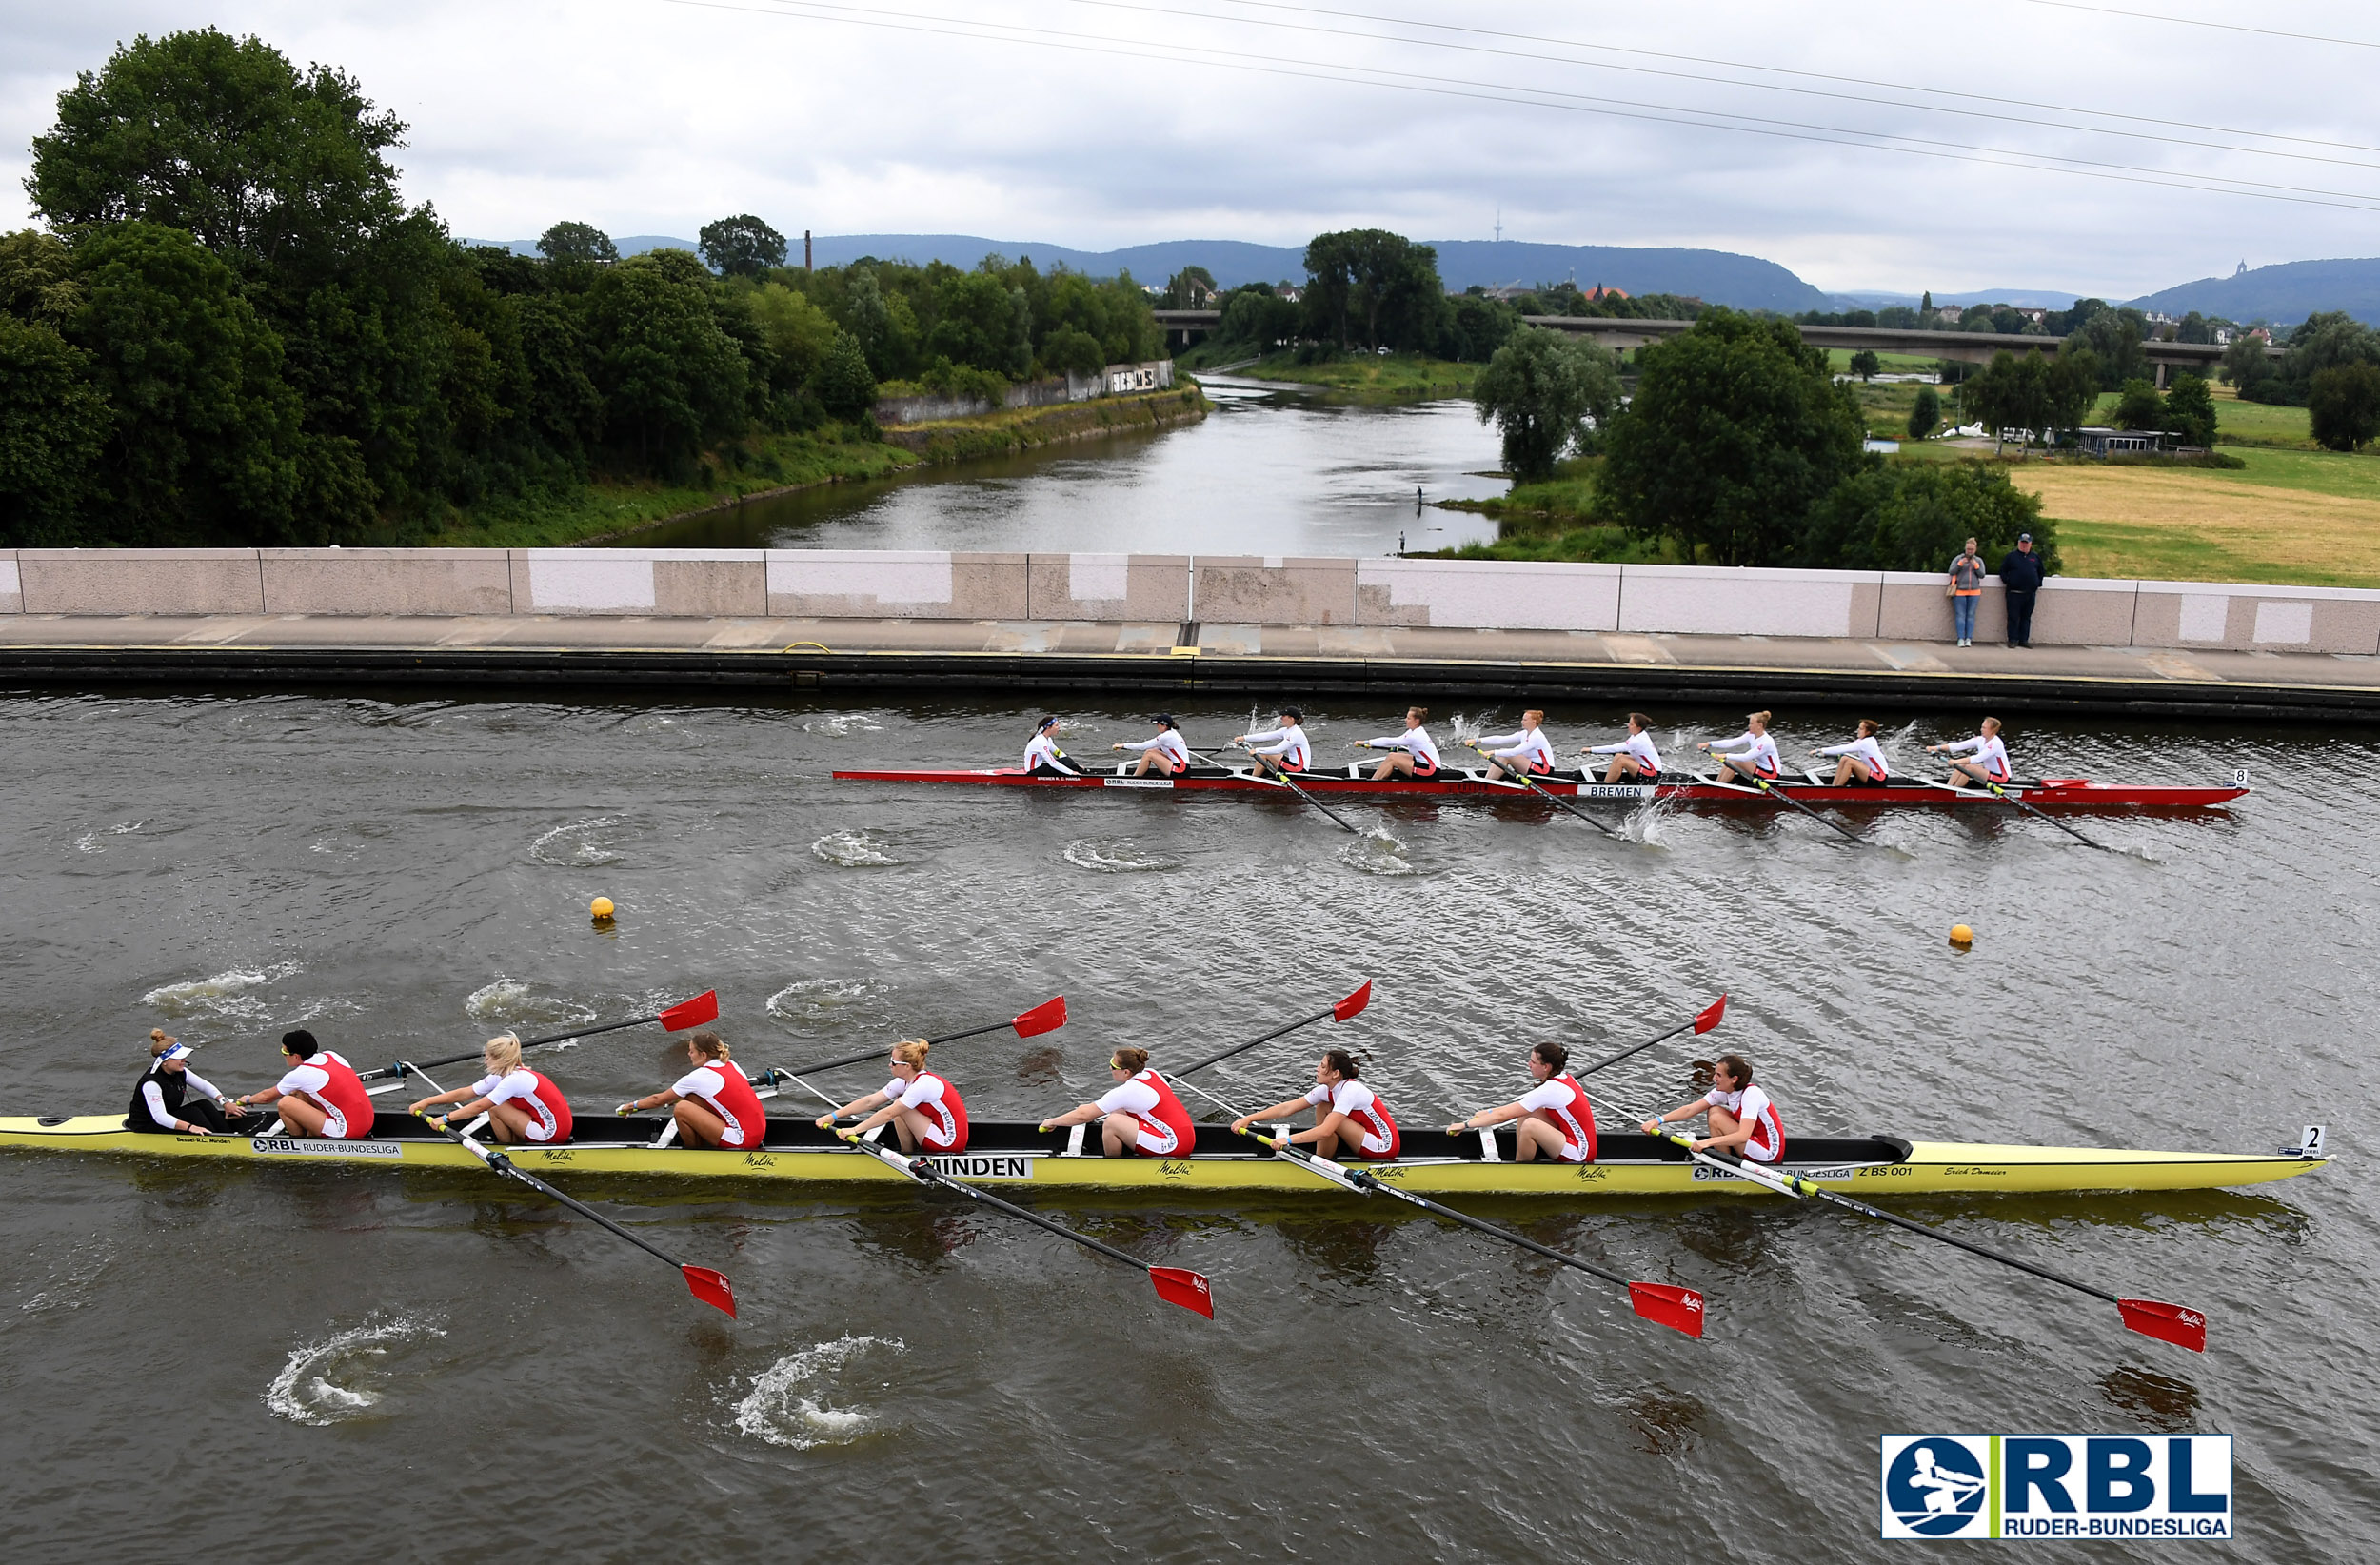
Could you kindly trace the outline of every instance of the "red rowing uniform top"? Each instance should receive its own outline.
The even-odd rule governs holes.
[[[968,1120],[962,1095],[943,1078],[933,1072],[921,1071],[915,1080],[905,1082],[897,1076],[889,1080],[883,1092],[889,1101],[921,1113],[928,1123],[921,1141],[926,1151],[951,1155],[964,1150],[968,1137]]]
[[[321,1136],[326,1139],[366,1139],[371,1134],[376,1112],[367,1089],[352,1067],[337,1053],[324,1049],[289,1070],[278,1084],[279,1091],[302,1098],[327,1114]]]
[[[1535,1087],[1518,1101],[1523,1109],[1541,1113],[1562,1129],[1566,1142],[1561,1155],[1564,1160],[1581,1163],[1595,1161],[1597,1131],[1591,1105],[1586,1093],[1568,1073],[1550,1078]]]
[[[764,1140],[765,1123],[764,1109],[749,1082],[733,1063],[724,1060],[710,1061],[679,1080],[671,1088],[681,1097],[700,1100],[724,1121],[721,1143],[723,1147],[758,1148]]]

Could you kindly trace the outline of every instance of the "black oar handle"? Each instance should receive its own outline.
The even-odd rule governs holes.
[[[1696,1017],[1658,1036],[1605,1059],[1584,1069],[1571,1073],[1574,1079],[1597,1072],[1691,1029],[1699,1019],[1699,1012]]]

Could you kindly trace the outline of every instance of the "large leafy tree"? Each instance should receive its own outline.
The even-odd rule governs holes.
[[[1522,327],[1497,349],[1475,384],[1474,398],[1480,422],[1494,421],[1498,427],[1504,466],[1517,484],[1549,478],[1561,457],[1584,439],[1591,419],[1598,425],[1609,419],[1620,397],[1620,381],[1612,354],[1596,344],[1562,340],[1555,331]]]
[[[588,323],[597,349],[596,382],[605,401],[608,438],[615,451],[644,468],[675,477],[690,472],[703,446],[743,429],[747,368],[736,343],[720,328],[703,286],[673,278],[670,266],[659,256],[635,258],[604,271],[588,294]]]
[[[88,357],[67,342],[53,327],[0,312],[0,546],[69,545],[86,541],[80,523],[94,478],[103,435],[112,422],[106,400],[89,381]]]
[[[616,245],[606,233],[591,225],[574,219],[552,224],[536,244],[538,251],[547,262],[563,266],[614,262],[620,259]]]
[[[89,357],[93,386],[113,411],[97,472],[101,505],[121,514],[124,543],[325,542],[293,525],[301,484],[299,403],[280,375],[282,344],[246,300],[229,267],[183,230],[149,222],[114,225],[78,248],[76,259],[85,299],[67,335]]]
[[[401,145],[406,127],[392,114],[376,109],[346,73],[319,64],[302,71],[277,50],[255,37],[236,38],[211,28],[121,45],[100,72],[85,72],[59,97],[57,126],[32,142],[33,165],[26,185],[38,212],[69,237],[116,223],[147,222],[183,229],[247,274],[319,274],[405,214],[387,150]]]
[[[1852,391],[1834,383],[1825,350],[1804,347],[1795,326],[1715,308],[1702,316],[1691,331],[1638,351],[1641,379],[1631,405],[1611,421],[1597,505],[1607,517],[1641,536],[1673,539],[1690,558],[1734,566],[1781,564],[1797,545],[1812,508],[1860,464],[1865,425]]]
[[[1024,294],[995,271],[980,269],[949,276],[933,292],[938,318],[924,342],[924,351],[955,366],[984,370],[1017,380],[1027,374],[1031,359],[1029,308]]]
[[[1309,276],[1306,299],[1310,335],[1336,341],[1342,348],[1354,346],[1359,336],[1363,347],[1427,350],[1446,328],[1452,317],[1437,269],[1435,249],[1383,229],[1355,229],[1319,235],[1308,244],[1304,258]]]
[[[2353,451],[2380,437],[2380,367],[2369,362],[2353,362],[2319,370],[2311,378],[2308,399],[2311,433],[2316,441],[2331,450]]]
[[[2165,427],[2179,433],[2183,445],[2201,447],[2212,447],[2216,436],[2217,416],[2209,383],[2202,377],[2186,373],[2175,376],[2165,398]]]
[[[1976,537],[1984,558],[1993,560],[2013,547],[2020,533],[2031,532],[2047,572],[2059,566],[2054,524],[2042,516],[2039,499],[2013,486],[2003,465],[1984,463],[1880,462],[1872,459],[1814,507],[1807,530],[1795,552],[1795,562],[1811,568],[1914,571],[1936,571],[1961,551],[1966,537]]]
[[[769,268],[783,266],[788,249],[785,237],[759,217],[747,213],[712,222],[699,229],[698,244],[703,258],[723,275],[757,277]]]

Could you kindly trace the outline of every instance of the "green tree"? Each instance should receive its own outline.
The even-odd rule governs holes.
[[[1306,248],[1308,316],[1314,336],[1335,339],[1341,348],[1352,347],[1359,321],[1362,346],[1425,352],[1442,336],[1451,313],[1436,266],[1436,250],[1383,229],[1358,229],[1319,235]]]
[[[2211,345],[2213,338],[2211,325],[2201,311],[2192,310],[2179,322],[2175,334],[2175,341],[2187,344]]]
[[[2122,385],[2118,403],[2112,416],[2112,422],[2116,427],[2131,430],[2163,431],[2168,427],[2167,411],[2164,398],[2146,378],[2129,380]]]
[[[1268,287],[1258,286],[1233,291],[1223,307],[1216,334],[1220,343],[1244,345],[1261,351],[1297,336],[1299,315],[1298,305],[1278,295]]]
[[[2044,376],[2045,414],[2050,431],[2073,431],[2084,425],[2099,395],[2101,371],[2094,353],[2086,348],[2062,353],[2047,364]]]
[[[2031,532],[2047,572],[2059,568],[2054,524],[2042,516],[2038,498],[2015,487],[2001,465],[1979,462],[1871,462],[1839,485],[1815,507],[1795,559],[1807,568],[1936,572],[1960,552],[1966,537],[1976,537],[1984,559],[1994,560],[2013,546],[2020,533]]]
[[[1489,360],[1519,327],[1519,312],[1509,305],[1478,294],[1468,293],[1451,302],[1452,313],[1446,347],[1458,362],[1483,363]]]
[[[856,419],[872,410],[877,395],[877,383],[869,368],[868,361],[857,339],[845,331],[838,331],[820,367],[816,385],[819,397],[828,412],[842,419]]]
[[[1597,503],[1604,515],[1640,536],[1673,538],[1689,557],[1733,566],[1779,564],[1795,549],[1813,507],[1860,464],[1866,429],[1854,393],[1833,382],[1825,350],[1804,347],[1794,325],[1712,308],[1686,333],[1637,351],[1641,376],[1634,400],[1610,424]]]
[[[703,258],[717,271],[727,276],[759,277],[764,270],[783,265],[787,252],[786,237],[757,216],[747,213],[712,222],[700,228],[697,242]]]
[[[604,398],[607,438],[614,451],[634,455],[638,467],[676,478],[690,472],[703,446],[744,431],[747,362],[712,314],[704,287],[676,281],[660,260],[639,257],[605,270],[588,295],[588,328],[596,348],[596,384]]]
[[[1176,309],[1205,308],[1213,306],[1218,290],[1214,277],[1208,269],[1200,266],[1191,266],[1183,268],[1169,279],[1164,291],[1165,307]]]
[[[2211,448],[2214,445],[2217,427],[2216,410],[2209,384],[2203,377],[2185,373],[2174,377],[2165,400],[2166,426],[2177,432],[2184,446]]]
[[[794,396],[814,378],[840,331],[829,315],[802,293],[772,281],[754,290],[747,305],[770,352],[772,385],[781,396]]]
[[[78,248],[75,260],[86,300],[66,336],[89,357],[92,385],[115,416],[106,430],[95,505],[109,514],[110,540],[171,545],[330,542],[317,525],[295,526],[293,509],[301,488],[299,401],[281,377],[282,344],[246,300],[229,267],[183,230],[149,223],[124,223],[96,233]]]
[[[2254,394],[2263,384],[2278,377],[2279,370],[2272,361],[2267,339],[2242,331],[2227,347],[2222,361],[2221,375],[2245,400],[2259,400]]]
[[[1918,391],[1907,426],[1908,434],[1913,439],[1921,441],[1932,437],[1941,422],[1941,403],[1937,392],[1930,386],[1923,386]]]
[[[933,290],[937,319],[925,337],[923,351],[954,365],[984,370],[1018,381],[1028,373],[1031,354],[1027,310],[1023,296],[998,274],[981,269],[950,276]]]
[[[2353,451],[2380,437],[2380,367],[2367,361],[2334,366],[2316,372],[2311,378],[2307,403],[2313,438],[2330,450]]]
[[[538,252],[549,263],[565,265],[616,262],[620,257],[615,244],[607,234],[588,224],[575,221],[564,221],[551,226],[537,242]]]
[[[72,318],[81,303],[81,291],[75,280],[72,258],[65,243],[56,236],[30,228],[0,236],[0,311],[30,324],[60,325]]]
[[[1101,344],[1087,332],[1074,326],[1062,326],[1045,336],[1038,356],[1044,368],[1052,373],[1085,375],[1098,373],[1107,362]]]
[[[1568,342],[1543,327],[1525,327],[1516,331],[1495,353],[1476,382],[1473,394],[1479,422],[1498,425],[1504,466],[1517,483],[1537,482],[1551,476],[1561,456],[1579,442],[1589,420],[1605,421],[1620,398],[1617,370],[1608,351],[1586,342]]]
[[[1850,372],[1859,377],[1864,383],[1872,380],[1881,369],[1880,359],[1874,351],[1868,349],[1861,349],[1852,354],[1849,363]]]
[[[251,277],[265,271],[320,273],[405,214],[394,169],[383,154],[402,143],[406,128],[393,114],[377,111],[349,76],[319,64],[303,72],[270,45],[208,29],[121,45],[99,72],[85,72],[59,97],[57,125],[32,142],[33,167],[26,185],[37,211],[69,237],[113,224],[143,222],[182,228]]]
[[[2099,364],[2102,390],[2117,389],[2125,381],[2146,377],[2151,373],[2144,347],[2146,318],[2138,310],[2111,308],[2103,305],[2081,318],[2066,335],[2065,350],[2090,349]]]
[[[86,504],[94,485],[102,437],[113,421],[104,398],[90,383],[89,360],[49,325],[25,322],[12,313],[0,313],[0,546],[63,546],[86,542],[82,525]]]

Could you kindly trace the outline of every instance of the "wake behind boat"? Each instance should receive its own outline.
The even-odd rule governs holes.
[[[1999,806],[2007,799],[2048,810],[2199,809],[2225,805],[2251,792],[2243,773],[2229,785],[2106,783],[2079,778],[2013,778],[1998,796],[1979,789],[1958,790],[1918,778],[1894,777],[1883,782],[1839,786],[1814,774],[1771,783],[1773,789],[1807,803],[1847,807]],[[1022,766],[974,768],[883,768],[836,770],[836,780],[998,786],[1245,792],[1279,791],[1279,784],[1247,767],[1194,763],[1168,777],[1135,775],[1126,767],[1064,776],[1029,772]],[[1527,798],[1532,786],[1489,777],[1483,768],[1442,767],[1435,777],[1376,779],[1355,763],[1340,770],[1309,770],[1294,774],[1299,786],[1319,795]],[[1632,805],[1656,801],[1710,804],[1759,802],[1765,796],[1756,788],[1691,776],[1656,782],[1608,782],[1577,771],[1556,770],[1531,776],[1530,784],[1554,797]]]

